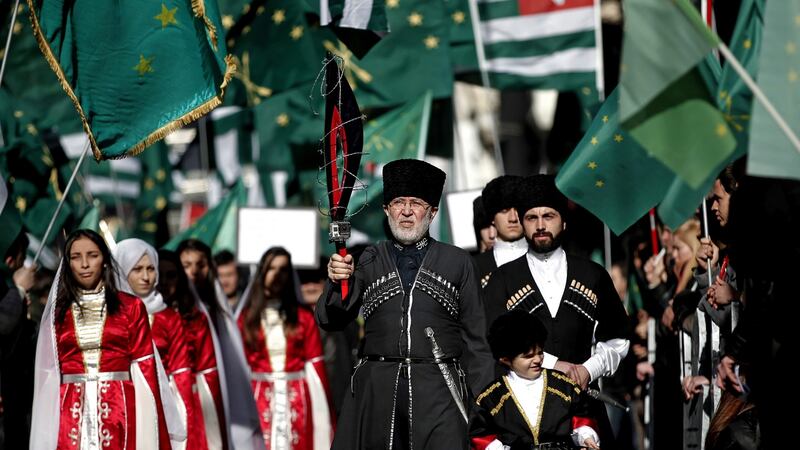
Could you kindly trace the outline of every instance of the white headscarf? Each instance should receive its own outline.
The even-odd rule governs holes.
[[[166,305],[161,294],[156,289],[158,282],[158,271],[159,261],[157,252],[154,247],[141,239],[131,238],[119,242],[113,252],[113,256],[117,263],[119,270],[117,274],[117,282],[119,290],[139,297],[145,305],[148,314],[154,314],[166,309]],[[179,447],[185,444],[187,427],[184,417],[179,412],[175,395],[171,388],[158,352],[154,342],[154,352],[159,380],[159,389],[168,430],[174,447]],[[155,268],[155,282],[152,290],[148,295],[141,297],[133,291],[127,279],[128,275],[144,255],[148,256]]]
[[[136,238],[131,238],[119,242],[113,253],[114,258],[117,262],[119,269],[117,281],[119,290],[133,295],[139,296],[133,290],[127,280],[129,274],[143,256],[147,255],[151,261],[155,268],[155,282],[153,286],[153,290],[146,296],[140,297],[146,307],[148,314],[154,314],[167,308],[161,295],[155,288],[158,284],[158,271],[159,261],[157,251],[151,245],[144,241]]]

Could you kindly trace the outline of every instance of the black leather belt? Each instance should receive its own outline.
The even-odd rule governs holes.
[[[569,441],[555,441],[551,442],[546,442],[531,446],[532,450],[570,450],[577,449],[580,447],[576,447],[573,442]]]
[[[407,364],[438,364],[442,363],[447,364],[457,363],[459,362],[458,358],[433,358],[411,357],[391,356],[371,355],[367,355],[362,358],[367,361],[380,362],[402,363]]]

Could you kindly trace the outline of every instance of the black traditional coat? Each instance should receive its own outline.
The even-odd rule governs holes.
[[[474,439],[475,447],[482,449],[495,438],[513,450],[522,449],[530,450],[533,445],[559,442],[572,443],[571,433],[574,428],[584,425],[597,429],[595,421],[588,418],[589,408],[588,399],[572,380],[559,371],[543,369],[542,374],[544,384],[538,417],[527,417],[521,405],[520,401],[510,387],[508,376],[501,376],[485,388],[477,398],[470,422],[470,436]]]
[[[477,267],[479,280],[481,288],[485,288],[489,281],[491,275],[498,267],[492,250],[490,249],[473,257]]]
[[[476,393],[493,378],[493,361],[485,339],[486,325],[473,262],[464,250],[429,239],[429,246],[412,282],[404,288],[393,254],[392,243],[385,241],[366,249],[359,259],[354,276],[350,278],[350,295],[343,300],[338,286],[329,281],[316,309],[317,322],[324,330],[338,330],[356,318],[361,308],[365,323],[361,357],[375,356],[429,359],[433,357],[431,343],[424,330],[431,326],[438,344],[448,358],[458,358],[462,364],[448,364],[448,368],[456,380],[463,364],[471,392]],[[341,450],[402,448],[425,449],[465,449],[469,446],[467,424],[460,413],[437,365],[428,363],[413,363],[407,370],[402,363],[362,359],[353,374],[351,392],[346,396],[332,447]],[[468,388],[461,383],[465,406],[470,406]]]
[[[548,330],[544,351],[570,363],[583,364],[591,355],[591,348],[594,341],[607,341],[613,338],[629,338],[627,314],[608,274],[602,267],[587,259],[567,255],[567,282],[557,314],[553,318],[528,266],[527,254],[500,267],[493,273],[484,293],[488,324],[500,315],[512,309],[520,309],[535,315]]]

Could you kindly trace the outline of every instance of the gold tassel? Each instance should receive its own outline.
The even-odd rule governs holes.
[[[215,26],[206,15],[205,7],[203,0],[191,0],[193,11],[196,17],[202,19],[207,29],[214,50],[217,51],[217,32]]]

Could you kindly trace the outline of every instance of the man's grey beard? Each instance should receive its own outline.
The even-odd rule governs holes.
[[[413,228],[407,229],[401,227],[398,221],[390,216],[388,218],[389,226],[393,236],[398,242],[404,245],[411,245],[421,240],[428,232],[432,219],[432,215],[430,211],[428,211],[421,220],[417,222]]]

